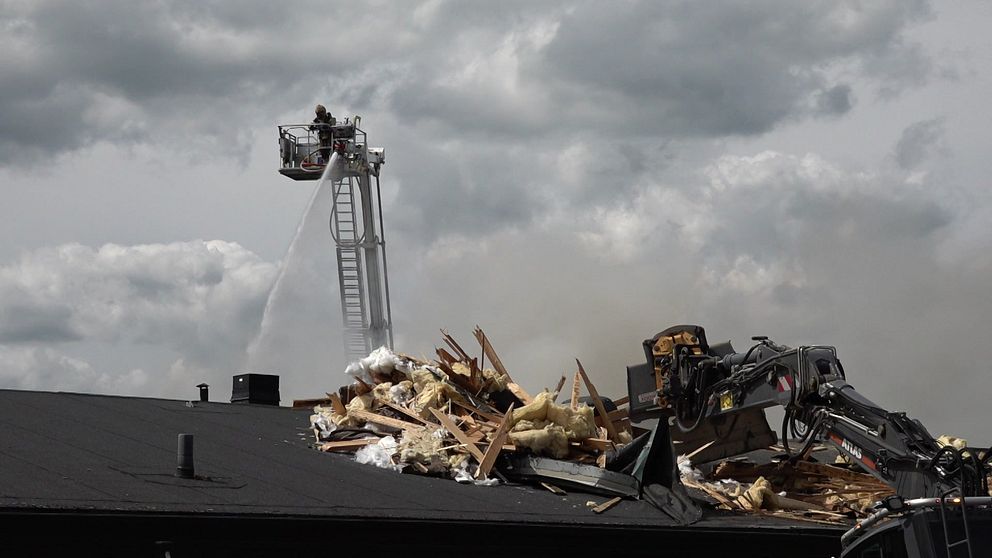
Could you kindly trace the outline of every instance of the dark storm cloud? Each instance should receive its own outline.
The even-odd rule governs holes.
[[[348,47],[360,37],[353,26],[331,24],[345,20],[343,6],[328,8],[318,2],[298,4],[288,11],[271,3],[168,2],[152,3],[118,1],[102,3],[43,2],[5,5],[0,12],[0,27],[8,31],[0,40],[5,52],[0,60],[0,110],[5,116],[0,123],[0,162],[30,162],[38,153],[56,154],[101,141],[122,142],[149,141],[183,150],[182,139],[198,134],[218,141],[225,156],[236,150],[230,138],[271,117],[270,107],[282,112],[294,104],[308,104],[315,91],[330,77],[361,68],[362,52]]]
[[[59,343],[79,340],[83,337],[72,328],[70,321],[72,313],[70,308],[63,306],[37,306],[12,301],[12,303],[4,305],[3,311],[9,318],[0,321],[0,344],[35,343]],[[11,293],[4,293],[5,298]]]
[[[896,175],[859,175],[841,168],[815,155],[799,157],[773,152],[765,152],[752,157],[723,157],[710,166],[707,173],[712,179],[706,194],[719,209],[706,250],[710,254],[739,255],[746,254],[758,261],[778,260],[785,254],[805,254],[815,246],[817,252],[832,254],[836,251],[830,247],[854,243],[881,248],[890,243],[914,243],[931,236],[938,230],[954,221],[952,210],[944,206],[940,197],[919,191],[919,187],[902,183],[903,178]]]
[[[819,112],[826,115],[840,115],[844,114],[850,110],[854,103],[852,96],[852,88],[848,85],[844,84],[835,86],[818,94],[816,101],[816,107]]]
[[[547,129],[677,136],[749,135],[765,132],[786,119],[847,112],[853,101],[851,85],[833,76],[832,68],[850,69],[849,76],[902,84],[903,73],[918,75],[925,58],[902,38],[905,26],[929,14],[924,2],[887,2],[868,5],[850,2],[764,2],[717,3],[667,2],[580,3],[564,9],[530,9],[526,20],[514,22],[508,33],[489,37],[475,32],[476,45],[488,46],[480,52],[453,52],[450,59],[423,61],[393,100],[395,109],[411,118],[425,118],[448,123],[451,127],[500,133],[538,133]],[[453,43],[459,45],[475,31],[458,27]],[[866,74],[865,67],[886,66],[886,70]]]
[[[903,75],[926,67],[926,59],[903,35],[908,26],[929,14],[925,2],[887,2],[865,6],[858,3],[702,3],[584,2],[565,6],[543,4],[528,7],[525,18],[512,6],[483,8],[486,18],[461,13],[467,9],[438,10],[428,19],[430,27],[450,30],[445,46],[423,43],[423,56],[405,61],[405,71],[391,73],[384,101],[402,124],[437,142],[432,148],[411,147],[414,138],[392,137],[408,150],[426,151],[420,162],[394,160],[392,170],[405,177],[400,196],[401,217],[394,222],[427,243],[445,234],[480,238],[501,227],[516,227],[544,217],[551,205],[566,203],[579,210],[633,197],[658,169],[637,164],[645,153],[660,160],[660,144],[703,138],[761,134],[781,124],[809,118],[843,116],[859,98],[853,81],[901,89],[911,82]],[[452,208],[441,217],[436,214],[439,207]]]
[[[476,142],[446,146],[413,141],[406,142],[406,148],[392,159],[391,163],[403,169],[396,205],[404,209],[396,214],[390,226],[423,239],[433,239],[444,234],[454,232],[482,236],[500,228],[526,225],[547,208],[543,196],[547,189],[548,169],[542,169],[533,152],[524,146],[487,142]]]
[[[944,130],[944,123],[942,118],[935,118],[914,123],[904,129],[895,147],[895,158],[900,167],[906,169],[912,169],[922,164],[931,156],[941,149],[940,144],[943,138]]]
[[[786,119],[847,112],[854,98],[850,83],[832,77],[832,67],[898,91],[906,74],[926,74],[924,57],[902,38],[906,26],[928,13],[923,2],[856,3],[775,1],[713,4],[685,2],[563,3],[401,3],[354,11],[347,3],[302,2],[288,9],[266,2],[63,3],[45,2],[6,5],[0,12],[2,39],[0,110],[0,160],[10,163],[79,148],[100,141],[124,142],[150,141],[182,149],[190,137],[211,140],[222,154],[237,152],[239,131],[265,123],[294,106],[306,106],[321,88],[352,109],[393,111],[400,122],[438,123],[445,134],[510,137],[568,133],[668,136],[700,136],[762,133]]]

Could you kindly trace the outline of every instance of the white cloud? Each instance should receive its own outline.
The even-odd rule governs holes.
[[[929,76],[928,57],[905,38],[905,31],[930,13],[920,0],[878,2],[869,7],[853,2],[794,3],[784,0],[722,5],[669,2],[579,3],[398,3],[379,9],[353,10],[349,5],[304,1],[285,11],[263,2],[199,4],[175,0],[155,3],[111,2],[100,7],[44,1],[9,4],[0,17],[0,46],[16,54],[0,66],[0,109],[8,117],[0,123],[0,160],[23,164],[38,155],[74,151],[98,142],[166,144],[183,152],[208,152],[231,158],[245,152],[247,130],[295,106],[308,107],[320,90],[333,96],[340,110],[389,113],[404,121],[439,125],[445,131],[489,136],[550,135],[583,130],[614,135],[663,133],[678,137],[762,133],[787,120],[847,113],[855,96],[849,81],[857,78],[894,92]],[[328,22],[348,21],[326,33]]]
[[[139,361],[130,366],[92,364],[53,352],[59,344],[79,343],[102,344],[110,348],[143,345],[165,347],[203,368],[218,367],[229,371],[239,365],[247,342],[255,335],[276,267],[233,242],[199,241],[127,246],[109,244],[96,248],[71,243],[26,253],[16,262],[0,267],[0,346],[15,373],[28,374],[30,385],[38,387],[50,381],[53,386],[114,386],[150,395],[146,373],[133,371],[149,365]]]
[[[25,329],[25,323],[42,340],[72,340],[76,338],[110,341],[120,338],[141,342],[163,342],[182,347],[191,343],[206,346],[220,339],[240,336],[241,332],[231,331],[232,323],[260,311],[275,273],[275,266],[258,258],[235,243],[220,241],[193,241],[162,244],[127,246],[108,244],[96,249],[78,244],[70,244],[26,253],[15,263],[0,267],[0,343],[35,341]]]
[[[66,355],[49,347],[12,346],[0,345],[0,383],[6,388],[34,390],[51,390],[122,394],[145,394],[149,392],[149,375],[140,368],[131,369],[118,374],[97,371],[91,364],[83,360]]]

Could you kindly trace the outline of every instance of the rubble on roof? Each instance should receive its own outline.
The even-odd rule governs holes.
[[[442,332],[446,348],[436,348],[437,359],[431,360],[395,353],[382,346],[345,370],[354,380],[316,405],[311,421],[318,447],[324,451],[355,452],[359,460],[382,467],[429,475],[481,479],[489,478],[500,453],[523,453],[590,464],[604,463],[606,452],[630,442],[634,433],[624,410],[618,409],[625,401],[602,400],[582,371],[575,380],[586,384],[592,405],[579,401],[581,389],[574,388],[570,402],[556,402],[565,378],[553,392],[546,390],[532,397],[513,381],[481,328],[473,333],[482,350],[480,357],[472,357],[449,334]]]
[[[356,461],[396,471],[449,478],[460,482],[491,485],[498,479],[530,482],[556,493],[566,494],[562,487],[624,498],[638,498],[639,482],[627,473],[646,442],[647,430],[631,425],[626,408],[627,398],[601,398],[579,362],[566,402],[557,400],[567,381],[563,375],[555,388],[531,396],[513,381],[483,331],[477,328],[473,333],[482,351],[479,357],[470,356],[454,338],[442,331],[445,348],[436,348],[437,359],[416,358],[381,347],[345,370],[353,380],[323,399],[297,402],[305,406],[317,402],[310,420],[319,450],[354,453]],[[757,514],[769,514],[811,521],[834,523],[862,517],[875,502],[892,493],[889,487],[869,475],[836,466],[804,461],[757,465],[737,459],[723,461],[706,476],[692,466],[690,458],[707,446],[677,460],[682,483],[718,509]],[[593,511],[606,511],[620,500],[611,500]],[[494,468],[502,454],[501,468]],[[582,398],[583,385],[589,396]]]
[[[894,493],[891,487],[868,474],[832,465],[808,461],[791,462],[787,460],[758,465],[739,458],[722,460],[708,476],[693,468],[686,456],[679,457],[680,478],[686,486],[704,492],[719,509],[773,515],[820,522],[835,523],[866,517],[870,514],[875,503]]]

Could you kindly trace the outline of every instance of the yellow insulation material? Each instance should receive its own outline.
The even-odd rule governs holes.
[[[346,405],[348,413],[358,410],[365,411],[373,411],[375,406],[375,399],[371,393],[355,397]],[[365,420],[356,419],[350,416],[345,416],[335,415],[331,418],[340,426],[358,427],[364,424]]]
[[[543,428],[509,433],[509,439],[515,446],[528,448],[536,454],[545,455],[556,458],[565,458],[569,452],[569,442],[565,429],[558,425],[549,424]]]
[[[446,452],[442,450],[443,444],[442,438],[434,435],[432,431],[424,430],[422,431],[404,432],[398,448],[400,463],[419,463],[425,466],[432,472],[445,472],[449,466],[449,462]]]
[[[576,441],[595,436],[597,431],[594,419],[594,410],[586,405],[579,406],[575,411],[568,406],[552,402],[553,396],[548,390],[536,395],[533,402],[514,410],[512,420],[513,427],[509,436],[514,445],[528,448],[538,454],[559,458],[568,456],[568,441]]]
[[[385,382],[376,385],[371,392],[372,397],[377,401],[381,403],[384,402],[391,402],[390,392],[389,391],[393,384],[390,382]]]
[[[819,506],[779,495],[772,490],[770,482],[762,476],[757,478],[753,484],[738,498],[737,502],[742,508],[754,510],[760,509],[773,510],[798,510],[821,509]]]
[[[412,405],[414,411],[423,418],[431,418],[430,409],[443,409],[449,400],[467,403],[463,397],[450,385],[437,379],[429,370],[421,368],[413,371],[410,375],[415,395]]]

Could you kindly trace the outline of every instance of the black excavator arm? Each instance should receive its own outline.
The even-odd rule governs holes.
[[[900,412],[889,412],[858,393],[848,382],[833,346],[786,347],[759,336],[746,352],[737,352],[727,343],[709,345],[702,327],[682,324],[667,329],[644,342],[646,363],[627,368],[630,420],[660,418],[651,440],[664,447],[669,439],[681,442],[677,453],[695,452],[697,461],[704,462],[767,447],[777,440],[764,415],[764,408],[779,406],[785,410],[780,432],[782,445],[791,459],[804,459],[818,442],[831,444],[852,462],[893,488],[895,495],[878,504],[872,514],[842,536],[843,558],[890,556],[925,558],[986,555],[991,546],[992,515],[988,490],[992,450],[941,446],[920,422]],[[676,452],[669,442],[667,460],[655,459],[654,478],[663,488],[648,486],[666,498],[655,503],[674,517],[690,517],[677,505],[684,502],[677,471],[662,474]]]
[[[858,393],[847,381],[833,346],[786,347],[763,337],[754,337],[755,344],[744,352],[735,352],[729,343],[709,346],[702,327],[682,325],[669,328],[644,342],[647,364],[628,368],[628,381],[632,421],[655,416],[672,418],[674,439],[703,431],[715,446],[708,451],[720,457],[768,446],[767,438],[754,428],[756,414],[767,430],[761,409],[779,405],[786,411],[780,433],[783,446],[794,458],[805,456],[819,441],[834,445],[846,457],[894,489],[903,498],[937,497],[955,489],[963,496],[988,496],[989,451],[981,461],[976,449],[959,450],[949,446],[941,447],[921,423],[900,412],[889,412]],[[748,429],[742,429],[738,421],[747,415]],[[790,448],[790,440],[799,442],[798,447]]]

